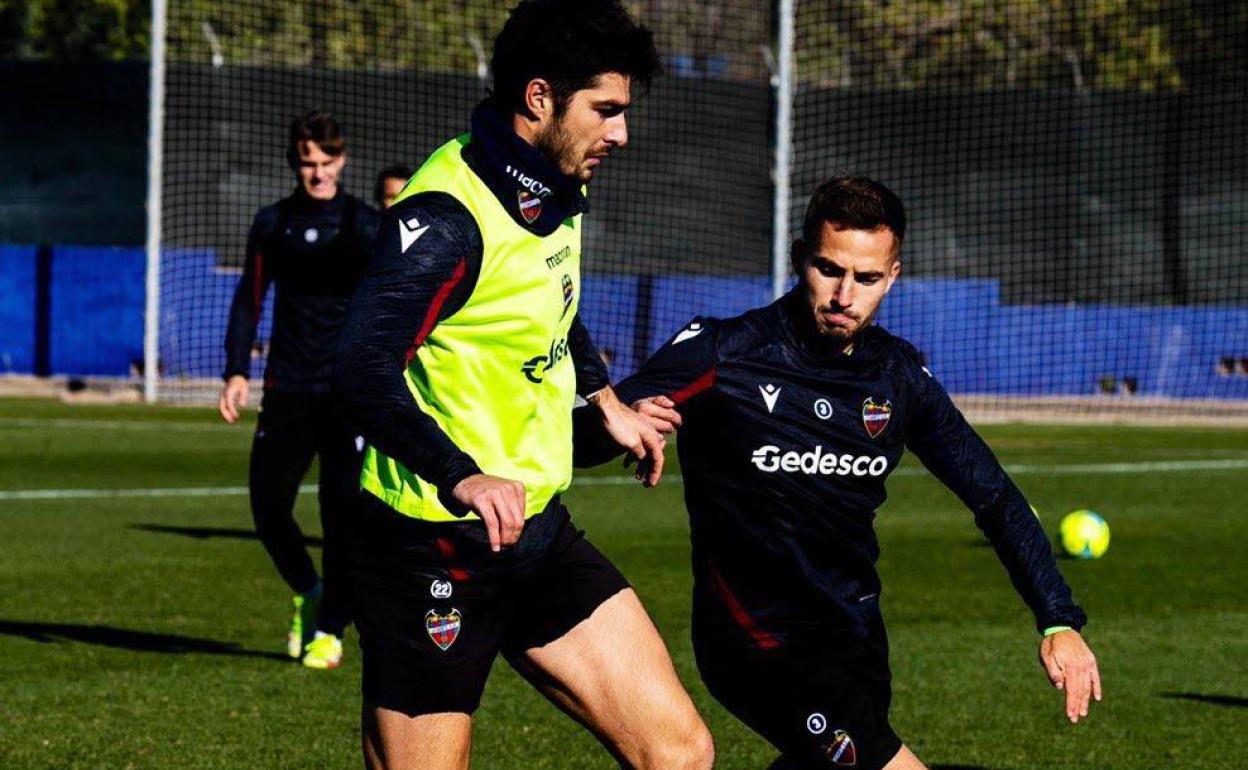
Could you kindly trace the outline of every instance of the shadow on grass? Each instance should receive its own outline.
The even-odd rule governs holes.
[[[987,767],[958,764],[937,764],[929,766],[930,770],[993,770]],[[788,759],[784,757],[779,757],[768,768],[768,770],[795,770],[798,766],[794,764]]]
[[[188,527],[152,524],[130,524],[132,529],[165,534],[173,534],[198,539],[220,538],[258,541],[258,537],[254,529],[234,528]],[[305,545],[317,547],[323,547],[323,538],[305,535],[303,539]]]
[[[1248,708],[1248,698],[1234,696],[1196,693],[1176,692],[1163,692],[1158,694],[1163,698],[1188,700],[1203,703],[1235,708]]]
[[[281,653],[249,650],[242,648],[236,643],[176,635],[131,630],[99,625],[46,623],[0,620],[0,635],[17,636],[41,643],[77,642],[135,651],[171,654],[209,654],[267,659],[289,662],[289,658]]]

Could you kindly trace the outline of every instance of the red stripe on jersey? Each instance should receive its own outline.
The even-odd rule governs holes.
[[[688,385],[671,395],[671,399],[678,405],[682,404],[696,395],[709,389],[713,386],[716,376],[716,369],[713,367]]]
[[[448,561],[454,558],[456,551],[451,541],[446,538],[438,537],[435,542],[442,557]],[[449,567],[448,571],[452,580],[458,582],[464,582],[470,580],[470,575],[467,570],[456,567]]]
[[[732,593],[722,577],[714,567],[709,567],[709,574],[711,586],[726,606],[735,621],[753,640],[760,649],[774,649],[780,646],[779,640],[756,624],[754,620]]]
[[[439,289],[434,297],[424,320],[413,342],[406,355],[406,362],[410,363],[415,355],[416,351],[432,331],[442,307],[458,283],[464,278],[467,268],[466,259],[461,259],[456,266],[451,276]]]
[[[254,265],[253,297],[255,312],[255,317],[257,325],[262,311],[262,304],[264,296],[263,264],[264,258],[262,252],[257,251],[255,255]]]

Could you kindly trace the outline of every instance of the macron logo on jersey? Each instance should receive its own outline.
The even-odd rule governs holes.
[[[681,331],[673,340],[671,344],[676,345],[700,335],[705,327],[699,322],[694,322],[689,325],[689,327]]]
[[[759,386],[759,390],[767,407],[768,413],[773,413],[776,403],[782,389],[769,382],[768,384]]]
[[[409,220],[400,220],[399,225],[401,245],[401,252],[404,253],[428,230],[429,226],[420,224],[417,218],[414,217]]]
[[[783,452],[775,445],[765,445],[752,452],[751,463],[766,474],[781,471],[790,473],[799,472],[809,475],[830,475],[862,477],[883,475],[888,469],[887,456],[855,456],[847,454],[824,453],[823,446],[817,445],[812,451],[802,452],[793,451]]]

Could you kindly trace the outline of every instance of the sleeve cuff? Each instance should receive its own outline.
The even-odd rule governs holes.
[[[454,498],[452,492],[459,483],[467,477],[484,473],[468,455],[464,454],[455,460],[451,468],[434,485],[438,488],[438,499],[449,512],[458,517],[466,516],[471,511]]]
[[[1064,625],[1057,625],[1048,627],[1043,630],[1043,636],[1047,637],[1060,632],[1074,630],[1073,627]]]

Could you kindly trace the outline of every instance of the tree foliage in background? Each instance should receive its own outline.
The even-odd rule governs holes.
[[[0,58],[66,61],[95,60],[141,60],[147,58],[150,44],[150,0],[0,0]]]
[[[1206,0],[872,0],[798,2],[797,64],[801,79],[826,85],[878,87],[1043,88],[1167,90],[1218,83],[1248,73],[1248,5]]]
[[[476,71],[481,54],[487,55],[493,34],[507,17],[505,5],[479,0],[380,0],[332,2],[317,1],[239,3],[235,0],[178,0],[170,5],[169,44],[171,59],[189,61],[212,61],[214,53],[230,64],[356,68]]]
[[[1248,80],[1248,2],[1237,0],[798,0],[796,59],[799,81],[825,86],[892,88],[1041,88],[1163,91],[1187,88],[1243,86]],[[296,66],[474,72],[487,60],[492,38],[506,17],[508,0],[301,0],[169,0],[169,52],[172,60],[259,66]],[[769,75],[772,46],[771,0],[626,0],[628,7],[652,27],[675,73],[757,80]],[[149,44],[148,0],[1,0],[0,5],[0,58],[67,60],[145,58]]]

